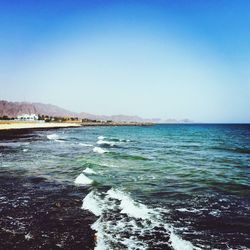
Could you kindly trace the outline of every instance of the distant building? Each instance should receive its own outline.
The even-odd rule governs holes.
[[[23,115],[19,115],[17,116],[17,120],[28,121],[34,121],[38,120],[38,115],[34,114],[21,114]]]

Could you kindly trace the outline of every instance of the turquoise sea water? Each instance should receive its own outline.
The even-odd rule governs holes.
[[[97,232],[96,249],[250,249],[250,125],[157,125],[141,127],[88,127],[42,131],[33,131],[14,139],[2,139],[0,143],[0,158],[1,168],[10,169],[26,169],[30,175],[42,176],[50,180],[70,184],[78,182],[74,185],[86,185],[90,188],[88,195],[83,198],[83,209],[87,209],[96,215],[98,219],[91,227]]]

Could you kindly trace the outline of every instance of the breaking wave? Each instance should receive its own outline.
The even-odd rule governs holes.
[[[149,160],[151,159],[144,156],[139,155],[125,154],[127,153],[114,152],[109,152],[109,154],[112,158],[119,159],[135,160],[136,160],[140,161],[138,160],[144,161]]]
[[[103,140],[107,137],[103,136],[98,136],[98,138],[97,136],[98,140]]]
[[[75,179],[74,183],[78,185],[91,185],[93,182],[93,180],[89,178],[82,173]]]
[[[107,153],[108,151],[103,149],[99,147],[94,147],[93,150],[93,152],[101,154]]]
[[[97,144],[106,147],[104,146],[109,147],[114,147],[116,144],[110,141],[103,140],[99,140],[98,139]]]
[[[93,145],[92,144],[84,143],[79,143],[80,146],[87,147],[92,147]]]
[[[47,138],[50,140],[58,140],[59,139],[59,135],[57,134],[51,134],[47,135]]]
[[[87,167],[84,171],[83,169],[83,173],[90,174],[95,174],[97,173],[93,170]]]
[[[108,147],[108,146],[113,147],[119,146],[122,143],[126,142],[130,142],[130,140],[128,139],[112,138],[111,136],[110,138],[103,136],[99,136],[97,137],[98,139],[97,144],[100,145]]]
[[[115,249],[122,249],[124,248],[133,250],[138,249],[166,249],[185,250],[200,249],[197,247],[193,246],[191,242],[182,239],[174,232],[174,228],[170,225],[165,223],[162,218],[162,209],[157,208],[155,209],[149,208],[145,205],[135,201],[126,193],[120,190],[112,188],[106,192],[101,193],[96,191],[91,191],[83,200],[82,209],[88,210],[100,218],[92,225],[92,229],[96,231],[96,250]]]

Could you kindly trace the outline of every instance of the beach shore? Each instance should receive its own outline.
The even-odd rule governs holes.
[[[2,130],[6,130],[27,129],[39,129],[60,128],[74,127],[89,126],[149,126],[154,125],[150,123],[126,122],[83,122],[85,123],[79,122],[39,122],[9,121],[1,121],[0,119],[0,131]]]
[[[45,128],[57,128],[76,127],[80,127],[81,125],[82,124],[72,123],[57,123],[53,122],[49,123],[45,122],[28,122],[10,121],[0,121],[0,130],[7,130],[18,129],[22,129]]]

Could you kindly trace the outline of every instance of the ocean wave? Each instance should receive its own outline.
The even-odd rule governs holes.
[[[220,146],[216,146],[209,148],[211,149],[223,151],[226,151],[236,153],[246,154],[250,154],[250,148],[248,147],[228,147],[224,146],[226,147]]]
[[[113,138],[108,138],[109,141],[120,142],[130,142],[130,140],[129,139],[125,139]]]
[[[121,213],[123,213],[127,214],[127,215],[135,218],[148,219],[150,216],[150,214],[154,214],[153,210],[148,209],[145,205],[138,203],[134,202],[131,197],[127,195],[123,192],[118,190],[113,189],[109,189],[107,193],[110,198],[112,199],[116,199],[122,202],[120,204]]]
[[[116,152],[109,152],[109,155],[116,159],[116,158],[119,159],[135,160],[141,160],[143,161],[150,160],[149,158],[139,155],[135,155],[122,153]]]
[[[115,138],[113,137],[99,136],[97,138],[100,143],[102,142],[100,141],[105,141],[109,144],[113,144],[112,143],[114,144],[114,142],[128,142],[132,141],[129,139]]]
[[[99,140],[98,139],[97,144],[106,147],[104,146],[108,147],[112,147],[116,146],[116,144],[110,141],[103,140]]]
[[[99,147],[94,147],[93,150],[93,152],[101,154],[107,153],[108,151],[103,149]]]
[[[92,147],[94,145],[90,144],[84,143],[79,143],[80,146],[87,147]]]
[[[102,214],[103,210],[103,208],[104,204],[102,204],[103,202],[99,196],[95,195],[94,191],[92,191],[88,194],[87,194],[83,201],[82,208],[83,209],[91,211],[94,215],[99,216]]]
[[[191,242],[184,240],[176,234],[174,228],[170,225],[164,222],[162,218],[162,209],[158,208],[154,209],[133,200],[130,195],[120,190],[112,188],[106,192],[100,193],[96,191],[91,191],[83,200],[82,208],[90,211],[100,218],[92,225],[92,229],[96,231],[96,245],[95,249],[121,249],[125,248],[133,250],[138,249],[165,249],[186,250],[198,250],[198,247],[193,246]]]
[[[90,174],[95,174],[97,173],[93,170],[87,167],[84,171],[83,169],[83,173]]]
[[[54,133],[55,134],[51,134],[47,135],[47,139],[57,142],[64,143],[66,142],[66,139],[61,138],[58,134]]]
[[[78,185],[91,185],[93,182],[93,180],[89,178],[82,173],[75,179],[74,183]]]
[[[51,134],[47,135],[47,138],[50,140],[58,140],[59,139],[59,135],[57,134]]]
[[[97,139],[99,140],[103,140],[107,137],[103,136],[98,136]]]
[[[131,140],[127,139],[119,139],[120,142],[131,142]]]
[[[97,162],[93,160],[92,161],[90,160],[86,160],[88,161],[84,161],[84,163],[83,163],[86,168],[88,168],[92,169],[92,168],[96,169],[103,168],[107,168],[111,167],[113,168],[117,168],[117,165],[115,164],[110,163],[112,162],[102,162],[104,161],[99,162],[99,161]]]

